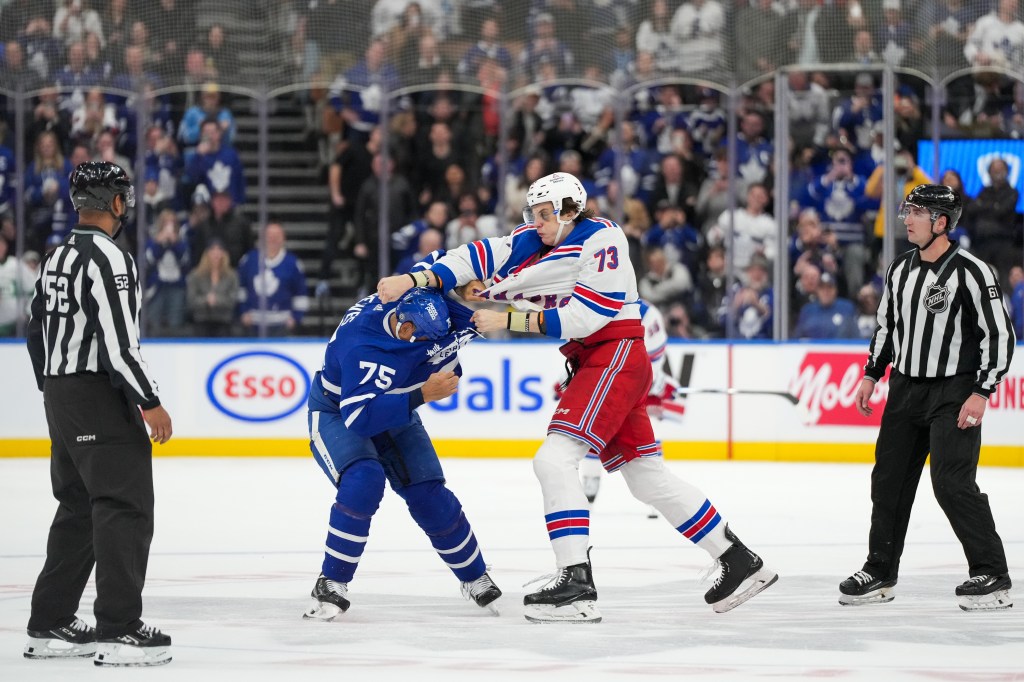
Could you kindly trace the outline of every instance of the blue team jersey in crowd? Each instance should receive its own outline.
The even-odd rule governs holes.
[[[311,411],[339,411],[348,429],[361,437],[369,437],[409,424],[416,404],[410,404],[410,394],[423,385],[432,373],[442,371],[454,371],[461,376],[457,351],[478,335],[470,321],[472,311],[448,298],[448,305],[452,325],[450,333],[435,341],[402,341],[391,331],[391,320],[396,315],[397,302],[383,304],[375,294],[356,303],[344,316],[327,346],[323,368],[314,378],[308,405]]]
[[[286,324],[288,318],[292,317],[299,323],[309,306],[305,276],[300,262],[294,254],[284,249],[274,258],[266,258],[262,279],[260,275],[260,255],[258,249],[253,249],[240,260],[238,271],[241,288],[241,298],[240,314],[251,313],[256,324],[263,318],[268,325]],[[266,309],[260,309],[261,293],[266,297]]]

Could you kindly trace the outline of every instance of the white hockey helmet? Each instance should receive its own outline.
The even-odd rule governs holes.
[[[527,205],[523,212],[524,221],[531,224],[535,222],[532,207],[542,203],[551,202],[556,216],[561,212],[564,199],[572,199],[578,208],[578,212],[582,213],[586,206],[587,194],[581,182],[571,174],[557,172],[538,179],[530,185],[527,195]],[[559,223],[564,222],[559,219]]]

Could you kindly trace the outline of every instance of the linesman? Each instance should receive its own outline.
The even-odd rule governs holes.
[[[970,578],[954,590],[962,610],[999,609],[1013,606],[1008,593],[1011,586],[1003,545],[996,529],[988,499],[976,484],[983,418],[990,393],[996,388],[1010,365],[1015,339],[997,279],[988,265],[949,240],[948,233],[955,227],[963,209],[960,193],[944,185],[918,185],[906,197],[898,213],[906,227],[909,241],[916,247],[896,258],[888,269],[864,376],[855,399],[858,411],[865,417],[873,413],[868,401],[887,365],[892,364],[887,403],[882,417],[871,481],[872,510],[868,556],[863,568],[840,584],[840,603],[848,606],[892,601],[912,507],[925,460],[930,452],[932,486],[937,500],[965,551]]]
[[[125,170],[111,163],[91,162],[80,164],[70,175],[71,200],[80,217],[78,225],[42,263],[31,306],[28,347],[44,402],[51,443],[51,484],[59,506],[49,532],[46,561],[33,591],[26,658],[94,657],[96,666],[158,665],[170,661],[170,637],[141,621],[143,590],[153,529],[152,440],[163,445],[172,435],[171,419],[159,400],[157,388],[141,356],[138,329],[141,294],[134,260],[114,243],[129,208],[134,205],[134,192]],[[93,565],[96,569],[95,630],[75,615]]]

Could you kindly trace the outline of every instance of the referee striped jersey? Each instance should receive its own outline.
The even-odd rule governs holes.
[[[146,364],[141,357],[139,339],[139,312],[141,296],[135,264],[131,255],[118,248],[110,237],[98,227],[80,224],[42,263],[31,306],[28,345],[40,388],[43,378],[88,373],[104,373],[109,375],[115,387],[122,388],[144,410],[160,405],[156,383],[149,376]]]
[[[918,250],[913,249],[898,256],[888,268],[877,316],[877,326],[871,342],[865,376],[877,380],[882,377],[888,364],[903,375],[918,378],[941,378],[966,373],[975,373],[975,392],[987,397],[1007,372],[1014,349],[1015,339],[1009,317],[1004,306],[998,281],[986,263],[952,243],[945,253],[932,263],[922,262]]]

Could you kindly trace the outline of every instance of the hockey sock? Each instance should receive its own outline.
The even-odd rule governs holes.
[[[686,538],[709,553],[713,558],[717,558],[732,545],[724,533],[725,524],[715,508],[700,490],[677,477],[666,468],[662,459],[655,456],[631,460],[620,469],[633,496],[642,502],[654,506],[671,525]]]
[[[589,444],[558,433],[549,433],[534,459],[534,471],[541,485],[547,529],[556,558],[556,565],[561,568],[587,562],[587,549],[589,542],[589,516],[588,503],[581,484],[578,471],[579,463],[589,450]]]
[[[331,511],[322,572],[330,580],[347,583],[352,579],[366,545],[373,515],[377,510],[382,499],[385,485],[385,475],[379,461],[364,458],[356,462],[344,471],[340,478],[336,499]]]
[[[470,582],[482,576],[486,570],[485,562],[475,536],[458,499],[441,481],[430,481],[412,485],[397,491],[406,501],[411,515],[427,536],[440,557],[461,582]]]
[[[585,458],[579,463],[579,470],[583,476],[594,477],[600,477],[605,473],[598,454],[589,451]]]

